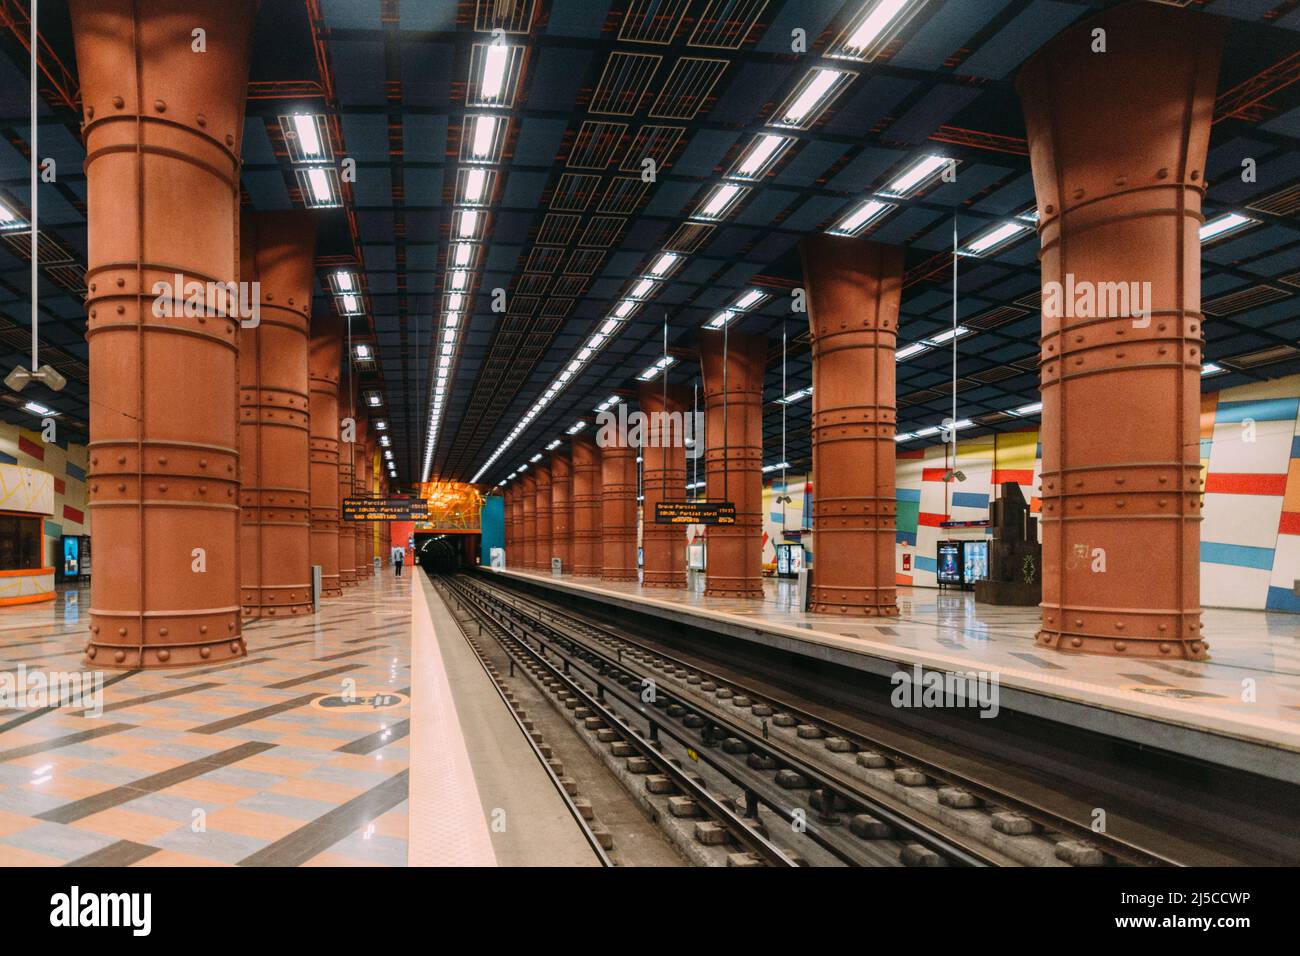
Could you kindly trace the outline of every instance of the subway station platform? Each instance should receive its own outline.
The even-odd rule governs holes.
[[[341,866],[595,864],[595,859],[563,808],[545,800],[544,771],[528,752],[524,738],[435,594],[409,573],[368,578],[325,604],[317,617],[245,623],[248,657],[220,665],[172,670],[103,672],[102,714],[69,707],[21,706],[0,711],[0,866],[121,865],[152,866]],[[89,589],[67,589],[52,603],[8,610],[0,618],[0,674],[80,672],[89,604]],[[492,813],[500,808],[513,826],[491,833]]]
[[[572,595],[879,675],[915,665],[944,672],[988,671],[997,675],[1002,707],[1202,760],[1291,782],[1300,782],[1300,643],[1300,616],[1206,608],[1203,619],[1213,658],[1206,663],[1126,660],[1042,651],[1032,642],[1040,616],[1039,609],[980,605],[969,592],[899,587],[897,619],[853,619],[798,611],[796,581],[765,579],[763,601],[705,597],[702,574],[691,572],[688,589],[644,589],[639,584],[507,569],[490,573]]]

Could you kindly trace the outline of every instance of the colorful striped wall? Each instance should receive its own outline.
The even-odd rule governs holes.
[[[1200,450],[1203,472],[1204,504],[1201,534],[1201,591],[1203,606],[1300,612],[1300,596],[1294,592],[1300,577],[1300,375],[1204,394],[1201,409]],[[950,466],[948,446],[898,449],[896,571],[898,584],[934,587],[936,545],[941,538],[985,535],[984,529],[942,529],[944,520],[970,521],[987,519],[990,494],[1004,481],[1017,481],[1035,514],[1041,509],[1037,492],[1042,454],[1036,427],[958,442],[957,467],[967,475],[964,483],[943,483],[943,476]],[[772,543],[783,540],[779,513],[774,510],[771,484],[764,490],[767,515],[764,561],[773,561]],[[811,493],[804,493],[805,480],[790,478],[791,494],[804,516],[811,514]],[[790,520],[791,505],[786,506],[786,528],[800,526]],[[804,535],[804,542],[811,550],[812,536]]]
[[[53,515],[44,521],[44,558],[47,566],[60,567],[62,563],[60,550],[61,536],[65,534],[90,534],[86,480],[88,453],[85,445],[65,443],[45,443],[38,432],[0,421],[0,463],[14,464],[43,471],[53,476],[54,496]]]

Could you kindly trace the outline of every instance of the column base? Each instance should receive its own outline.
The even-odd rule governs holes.
[[[683,577],[660,581],[647,579],[642,581],[642,586],[648,588],[684,588],[688,585],[684,576]]]
[[[86,669],[119,670],[182,668],[208,664],[219,664],[247,656],[246,643],[242,635],[231,639],[200,645],[145,646],[142,654],[138,645],[127,646],[92,643],[87,646],[82,664]]]
[[[753,598],[761,599],[766,596],[761,585],[757,588],[725,588],[706,586],[703,596],[710,597]]]
[[[809,609],[811,613],[838,614],[844,616],[863,617],[898,616],[900,612],[896,605],[869,606],[845,604],[834,602],[812,601]]]
[[[332,587],[322,587],[321,597],[325,599],[333,598],[341,596],[342,592],[341,586],[336,585]]]
[[[636,574],[628,575],[609,575],[602,573],[600,576],[600,580],[605,581],[618,581],[616,582],[630,581],[634,582],[638,580]]]
[[[1049,647],[1063,653],[1072,653],[1147,659],[1171,659],[1197,661],[1209,661],[1208,642],[1201,640],[1164,640],[1132,637],[1117,639],[1085,635],[1071,635],[1053,631],[1039,630],[1035,638],[1036,646]]]

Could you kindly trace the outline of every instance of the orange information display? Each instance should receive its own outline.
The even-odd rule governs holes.
[[[427,508],[427,518],[417,519],[416,531],[427,531],[475,533],[480,532],[480,515],[484,496],[477,486],[467,483],[451,481],[421,483],[418,487],[418,497],[424,500]]]

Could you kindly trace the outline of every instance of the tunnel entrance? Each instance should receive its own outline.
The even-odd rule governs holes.
[[[415,563],[430,574],[453,574],[479,563],[480,534],[433,532],[415,532],[414,551]]]

